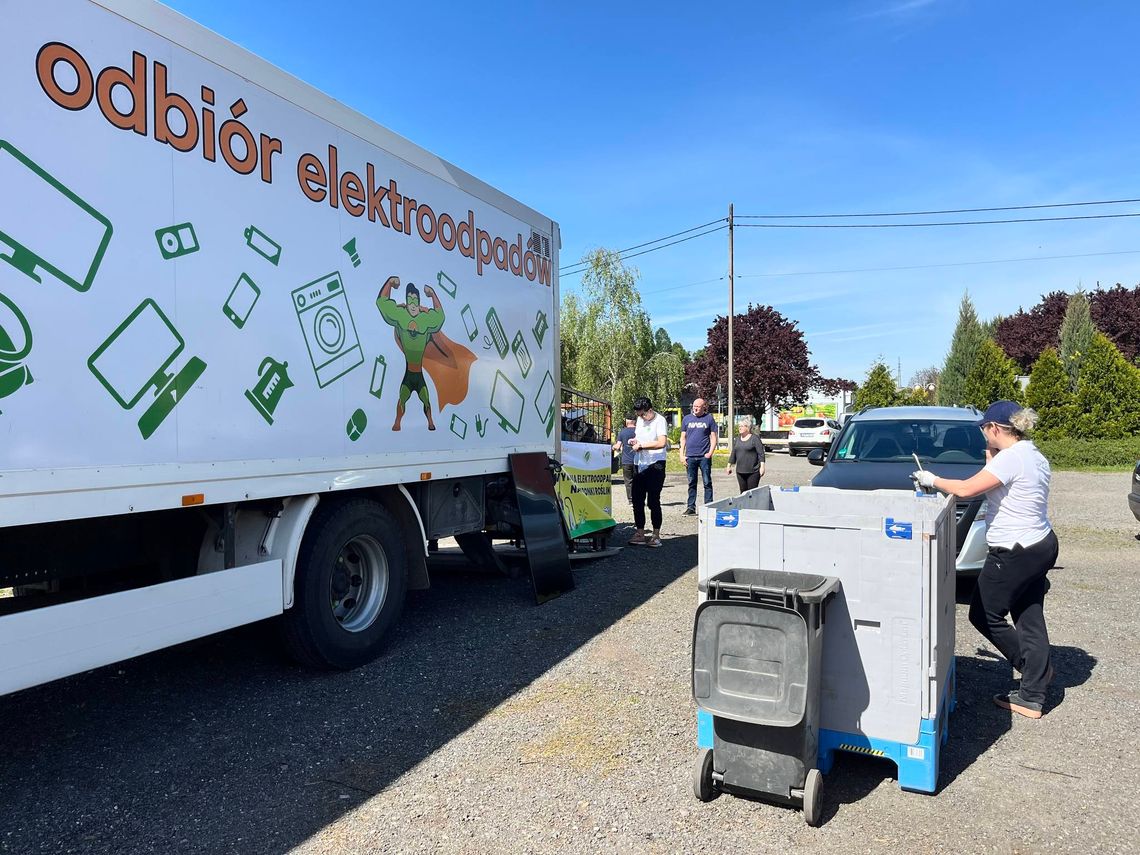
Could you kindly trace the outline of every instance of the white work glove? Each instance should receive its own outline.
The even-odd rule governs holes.
[[[932,472],[925,470],[916,470],[910,477],[921,487],[925,489],[934,489],[934,481],[937,476]]]

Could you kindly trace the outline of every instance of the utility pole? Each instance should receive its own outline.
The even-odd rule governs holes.
[[[728,435],[727,445],[730,453],[732,449],[735,435],[734,406],[734,352],[733,329],[734,301],[734,228],[733,205],[730,202],[728,213],[728,423],[726,428]]]

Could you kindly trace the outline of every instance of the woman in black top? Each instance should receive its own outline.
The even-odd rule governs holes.
[[[740,491],[743,492],[758,487],[759,482],[765,471],[765,455],[761,438],[752,434],[752,420],[746,417],[739,424],[739,436],[732,450],[726,472],[732,475],[734,462],[736,466],[736,475]]]

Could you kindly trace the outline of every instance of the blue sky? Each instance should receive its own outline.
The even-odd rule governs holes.
[[[560,222],[565,266],[593,247],[624,248],[724,216],[731,200],[738,214],[928,210],[1140,197],[1135,34],[1140,31],[1140,4],[954,0],[835,0],[813,3],[596,3],[435,3],[170,0],[169,5]],[[770,303],[800,326],[823,373],[861,380],[876,356],[901,367],[903,378],[944,358],[964,289],[985,317],[1029,307],[1049,290],[1140,281],[1139,218],[932,229],[828,230],[738,229],[736,243],[737,307]],[[701,346],[715,315],[727,311],[726,237],[721,232],[636,258],[644,303],[654,321],[691,349]],[[1039,214],[1140,212],[1140,203]],[[1076,255],[1087,257],[965,265],[969,262]],[[945,264],[962,266],[890,271],[834,272]],[[577,277],[563,277],[563,290],[576,288]]]

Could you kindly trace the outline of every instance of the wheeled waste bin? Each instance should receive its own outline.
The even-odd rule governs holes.
[[[841,584],[837,578],[792,572],[735,568],[717,574],[707,582],[707,599],[697,608],[694,624],[692,655],[692,691],[699,709],[712,716],[713,747],[702,749],[693,771],[694,793],[705,802],[723,791],[751,795],[802,808],[808,825],[819,824],[822,777],[817,766],[820,702],[820,669],[826,606]]]

